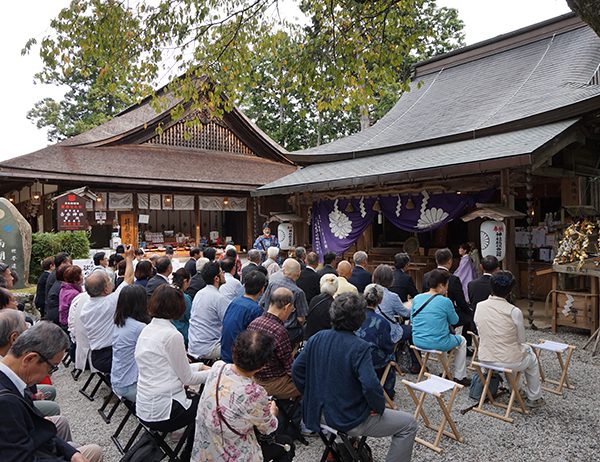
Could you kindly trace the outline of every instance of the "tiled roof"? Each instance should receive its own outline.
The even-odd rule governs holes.
[[[379,184],[394,181],[410,180],[410,176],[421,171],[432,171],[432,177],[451,176],[452,172],[440,173],[444,168],[453,168],[458,172],[461,166],[467,165],[474,173],[482,173],[491,168],[487,163],[503,160],[512,160],[515,165],[524,162],[519,157],[530,154],[550,141],[573,125],[579,119],[572,119],[546,125],[468,140],[346,160],[314,164],[303,168],[287,176],[274,181],[257,189],[257,195],[264,195],[290,193],[298,191],[322,191],[337,188],[347,188],[358,185]]]
[[[393,109],[372,127],[351,136],[317,147],[292,153],[288,157],[298,162],[319,162],[399,150],[404,146],[427,142],[431,144],[448,141],[448,137],[464,134],[476,136],[487,129],[553,111],[600,96],[600,86],[589,83],[600,62],[600,38],[588,27],[582,23],[579,27],[519,46],[499,51],[452,67],[443,68],[421,76],[412,83],[410,92],[403,95]],[[560,121],[560,117],[543,122]],[[459,60],[460,52],[453,52]]]
[[[144,144],[98,147],[85,147],[56,145],[0,163],[0,176],[8,175],[27,176],[31,178],[61,179],[68,174],[72,180],[85,181],[81,178],[88,177],[95,182],[105,182],[136,185],[171,184],[174,189],[181,186],[200,189],[229,188],[240,191],[248,191],[293,172],[297,167],[258,157],[241,155],[215,151],[204,151],[196,149]]]

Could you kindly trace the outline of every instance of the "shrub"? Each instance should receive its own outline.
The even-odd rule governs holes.
[[[66,231],[55,233],[34,233],[32,236],[32,250],[30,266],[30,283],[36,283],[41,271],[41,263],[44,258],[55,255],[59,252],[64,251],[70,254],[73,259],[88,258],[90,248],[89,233],[85,231],[80,231],[70,232]]]

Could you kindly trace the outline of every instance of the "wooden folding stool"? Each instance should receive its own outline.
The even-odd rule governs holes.
[[[452,407],[457,394],[463,386],[450,380],[426,373],[427,379],[421,382],[413,383],[406,380],[402,380],[415,404],[416,408],[414,415],[416,420],[420,414],[424,424],[428,428],[436,432],[435,440],[431,442],[418,437],[414,440],[440,454],[443,450],[439,445],[443,435],[462,443],[464,439],[459,433],[455,423],[451,416]],[[442,420],[438,426],[434,426],[426,414],[424,408],[424,402],[426,395],[431,395],[435,397],[443,414]],[[451,390],[451,393],[447,403],[444,401],[443,394]],[[451,431],[446,431],[446,425],[449,425]],[[415,391],[420,392],[419,398]]]
[[[471,362],[467,368],[468,369],[472,371],[475,371],[475,367],[473,365],[473,361],[476,361],[479,348],[479,336],[473,332],[471,331],[467,331],[467,334],[470,335],[472,342],[473,354],[471,358]]]
[[[390,361],[385,368],[381,378],[380,383],[383,386],[385,383],[390,372],[396,373],[400,376],[404,375],[401,369],[398,364],[394,361]],[[385,389],[383,391],[386,402],[386,406],[391,409],[396,409],[393,401],[387,393]]]
[[[473,408],[473,411],[511,423],[515,420],[510,417],[510,412],[515,411],[524,414],[529,413],[519,392],[519,384],[521,372],[477,361],[473,361],[473,365],[481,381],[484,385],[480,400],[477,406]],[[508,404],[501,403],[496,400],[490,390],[489,385],[494,371],[504,374],[509,384],[511,391]],[[504,414],[497,413],[489,411],[483,408],[486,399],[491,406],[501,408],[505,410]],[[513,407],[516,399],[518,407]],[[485,376],[482,369],[488,370]]]
[[[440,363],[443,369],[442,378],[449,378],[454,376],[450,372],[449,365],[452,359],[454,352],[454,348],[448,352],[444,352],[435,350],[422,349],[414,345],[409,346],[415,351],[415,355],[421,367],[420,371],[417,378],[417,382],[420,382],[427,370],[427,365],[429,360],[436,361]]]
[[[576,347],[572,345],[541,339],[539,344],[529,344],[532,348],[537,357],[540,375],[542,383],[547,383],[557,385],[554,387],[542,386],[543,390],[559,395],[563,396],[563,388],[574,389],[574,387],[569,383],[568,376],[568,368],[570,364],[573,353]],[[547,378],[542,365],[541,356],[542,351],[548,351],[556,353],[556,354],[561,370],[560,380],[556,380]],[[566,351],[566,356],[563,360],[563,355]]]

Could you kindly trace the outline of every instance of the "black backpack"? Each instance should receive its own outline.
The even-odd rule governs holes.
[[[151,435],[145,432],[140,438],[123,456],[119,462],[160,462],[165,456],[165,455]]]

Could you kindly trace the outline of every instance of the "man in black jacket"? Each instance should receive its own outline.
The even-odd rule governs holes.
[[[156,270],[157,274],[151,278],[148,282],[146,286],[146,290],[148,297],[151,297],[155,289],[159,286],[165,284],[169,284],[169,276],[171,275],[173,268],[170,257],[164,256],[158,259],[156,263]]]
[[[487,299],[491,294],[491,279],[493,274],[498,271],[499,267],[498,259],[494,256],[490,255],[483,258],[480,262],[483,273],[483,275],[477,279],[473,280],[468,283],[468,293],[471,308],[474,314],[478,303]]]
[[[197,247],[193,247],[192,249],[191,247],[189,254],[190,254],[190,258],[186,263],[184,267],[187,270],[191,277],[192,277],[197,273],[196,264],[197,260],[201,257],[201,252],[199,248]]]
[[[389,290],[397,294],[403,303],[408,302],[408,297],[413,298],[419,293],[411,276],[404,271],[404,269],[410,261],[409,255],[405,253],[397,253],[394,257],[394,264],[395,268],[394,275],[394,279],[392,285]]]
[[[244,284],[245,282],[245,276],[249,273],[253,271],[258,271],[262,272],[267,277],[267,269],[261,265],[261,255],[259,250],[255,249],[250,249],[247,254],[248,262],[242,269],[241,276],[241,283]]]
[[[100,462],[103,455],[99,446],[91,445],[75,448],[57,436],[56,426],[35,409],[30,395],[25,388],[34,385],[57,369],[69,345],[69,339],[60,327],[48,322],[40,322],[20,335],[14,343],[6,357],[0,361],[0,413],[7,424],[0,425],[0,453],[3,462],[33,461],[56,462]]]
[[[317,253],[311,252],[306,256],[306,265],[301,271],[300,276],[296,282],[297,286],[303,290],[305,294],[308,304],[316,296],[320,293],[320,276],[315,272],[319,262]]]
[[[366,286],[372,282],[372,274],[366,270],[366,268],[368,257],[367,253],[363,251],[356,251],[353,256],[353,260],[355,265],[352,271],[352,274],[348,282],[356,287],[359,293],[363,293]]]
[[[62,280],[57,280],[57,275],[59,271],[64,272],[64,268],[72,264],[72,260],[68,253],[64,252],[60,252],[54,257],[55,271],[49,274],[46,283],[45,292],[45,317],[43,318],[58,324],[59,320],[59,296]]]
[[[322,268],[318,271],[318,275],[321,277],[326,274],[333,274],[339,276],[334,265],[336,260],[337,256],[334,252],[328,252],[323,256],[324,264]]]
[[[473,321],[473,313],[465,298],[461,281],[457,276],[450,274],[447,297],[453,302],[456,311],[459,317],[459,323],[455,326],[463,326],[467,330],[471,330]],[[449,272],[453,262],[453,256],[451,250],[446,248],[436,250],[435,257],[438,269],[444,270]],[[428,284],[430,271],[423,276],[423,292],[430,290]],[[468,344],[471,337],[465,335]]]

